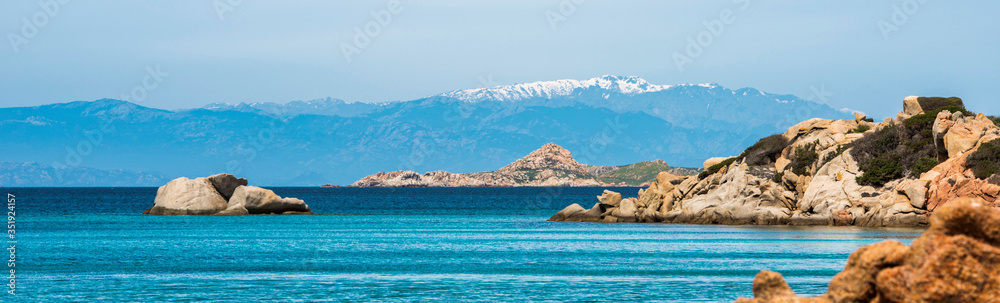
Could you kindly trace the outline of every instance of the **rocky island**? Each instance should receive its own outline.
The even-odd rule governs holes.
[[[153,206],[142,213],[150,215],[238,215],[261,214],[313,214],[303,200],[292,198],[282,198],[270,190],[254,186],[248,186],[248,180],[229,174],[218,174],[213,176],[190,179],[183,177],[175,179],[158,189]]]
[[[622,166],[593,166],[578,163],[569,151],[555,143],[549,143],[532,152],[528,155],[496,171],[461,174],[442,171],[428,172],[422,175],[412,171],[382,172],[364,177],[351,185],[353,187],[510,187],[527,186],[550,187],[627,186],[646,186],[660,175],[664,178],[676,179],[697,174],[701,170],[671,167],[662,160],[648,161]]]
[[[933,212],[958,197],[978,198],[991,207],[997,207],[1000,188],[1000,119],[970,112],[959,98],[906,97],[903,110],[895,117],[876,122],[857,113],[854,120],[811,119],[791,127],[784,133],[764,138],[737,157],[715,158],[705,162],[705,170],[700,175],[678,178],[664,172],[635,198],[623,199],[619,193],[606,191],[590,209],[573,204],[551,217],[550,221],[617,222],[650,222],[748,225],[842,225],[884,227],[926,227]]]

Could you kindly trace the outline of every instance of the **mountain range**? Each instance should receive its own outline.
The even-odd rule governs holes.
[[[350,102],[334,99],[272,103],[211,104],[202,108],[169,111],[111,99],[63,103],[32,107],[0,108],[0,130],[7,148],[0,150],[1,158],[10,163],[37,162],[58,172],[79,169],[113,170],[133,175],[106,174],[110,178],[146,175],[168,180],[176,177],[232,173],[255,179],[263,185],[291,185],[348,184],[374,172],[406,170],[423,171],[480,172],[505,165],[551,141],[574,151],[579,162],[595,166],[617,166],[661,158],[678,167],[699,167],[706,157],[736,155],[760,137],[780,132],[797,122],[811,117],[848,118],[848,113],[789,95],[770,94],[752,88],[730,89],[714,84],[682,85],[654,85],[636,77],[605,76],[586,80],[559,80],[454,91],[410,101],[377,103]],[[67,180],[51,183],[24,169],[0,171],[0,186],[104,186],[114,184],[135,184],[126,180]]]

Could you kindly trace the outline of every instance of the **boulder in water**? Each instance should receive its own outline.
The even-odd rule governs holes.
[[[217,191],[208,178],[202,178],[190,179],[182,177],[171,181],[158,189],[156,197],[154,201],[154,206],[146,210],[143,214],[162,215],[204,215],[213,214],[226,209],[228,204],[226,199]]]
[[[182,177],[171,181],[159,188],[153,205],[142,214],[159,215],[236,215],[259,214],[312,214],[304,201],[296,198],[284,198],[276,195],[273,191],[253,186],[247,186],[247,180],[228,174],[218,174],[213,176],[193,179]]]

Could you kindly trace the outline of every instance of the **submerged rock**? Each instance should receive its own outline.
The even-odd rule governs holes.
[[[193,179],[182,177],[171,181],[159,188],[153,205],[142,214],[157,215],[236,215],[259,214],[312,214],[304,201],[294,198],[283,198],[266,189],[247,185],[247,180],[228,174],[220,174],[212,176]]]
[[[763,271],[754,279],[753,287],[754,299],[741,298],[735,302],[746,303],[787,302],[1000,302],[1000,211],[982,200],[973,198],[961,198],[944,205],[931,216],[930,228],[909,247],[897,241],[887,241],[866,246],[851,254],[843,271],[835,276],[830,283],[826,294],[813,298],[797,297],[779,273]]]

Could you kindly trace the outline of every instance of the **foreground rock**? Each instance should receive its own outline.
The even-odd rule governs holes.
[[[983,114],[973,115],[960,110],[961,100],[956,98],[926,98],[908,97],[898,118],[876,123],[859,114],[855,120],[810,119],[793,126],[785,133],[765,138],[738,157],[708,159],[701,175],[674,179],[663,173],[635,198],[628,198],[627,209],[623,206],[600,203],[587,211],[591,213],[601,212],[599,216],[569,216],[579,205],[549,219],[555,221],[617,222],[648,222],[747,225],[846,225],[876,227],[927,227],[931,212],[958,197],[974,197],[1000,208],[1000,174],[978,178],[967,159],[984,145],[1000,138],[1000,128]],[[889,146],[877,158],[868,150],[881,144],[881,139],[899,147]],[[901,163],[908,157],[917,164]],[[940,107],[950,101],[953,106]],[[861,167],[869,167],[869,174]]]
[[[411,171],[382,172],[367,176],[355,182],[351,187],[531,187],[585,187],[608,186],[636,186],[648,184],[658,170],[666,170],[674,174],[688,175],[697,174],[698,170],[679,168],[671,168],[663,160],[647,161],[625,166],[591,166],[578,163],[569,151],[553,143],[549,143],[526,156],[496,171],[488,172],[461,174],[439,171],[422,174]]]
[[[253,186],[247,186],[247,180],[228,174],[219,174],[214,176],[191,179],[183,177],[171,181],[159,188],[153,205],[142,214],[157,215],[236,215],[259,214],[312,214],[305,202],[299,199],[280,197],[269,190]]]
[[[929,229],[909,247],[895,241],[887,241],[863,247],[850,256],[844,271],[836,275],[830,283],[826,294],[813,298],[798,298],[779,273],[763,271],[754,279],[753,288],[754,299],[741,298],[735,302],[746,303],[787,302],[1000,302],[1000,211],[983,200],[974,198],[961,198],[945,204],[931,216]]]

